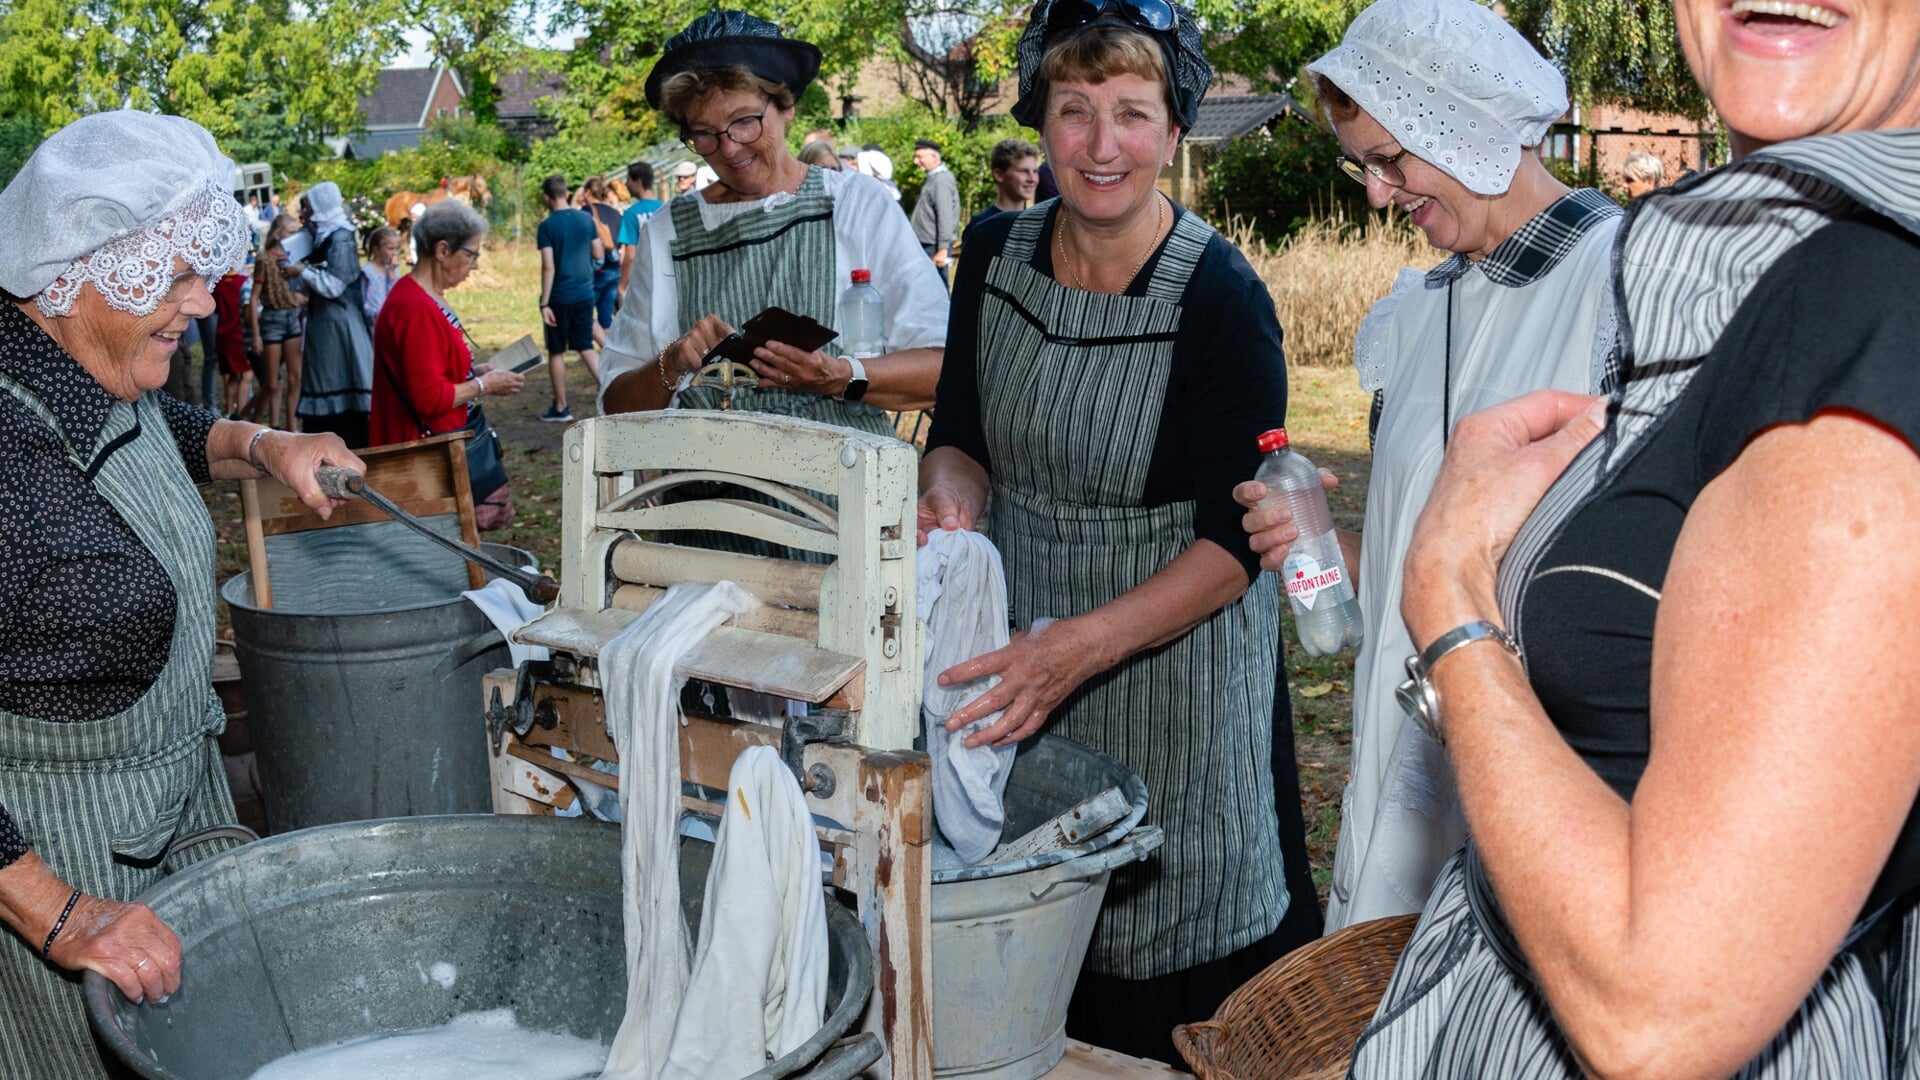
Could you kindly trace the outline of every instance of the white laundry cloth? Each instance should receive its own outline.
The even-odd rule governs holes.
[[[731,581],[708,585],[685,583],[675,585],[600,651],[607,728],[621,759],[622,861],[628,982],[626,1011],[602,1076],[619,1080],[655,1080],[664,1064],[688,977],[689,939],[680,904],[678,840],[681,783],[678,753],[679,691],[685,681],[674,673],[679,660],[713,629],[757,606],[757,601]]]
[[[828,982],[828,935],[818,842],[806,801],[795,777],[772,748],[758,745],[742,751],[731,769],[728,796],[705,889],[700,942],[661,1080],[732,1080],[752,1074],[798,1047],[817,1032],[824,1019]]]
[[[516,667],[529,659],[544,661],[550,657],[547,647],[526,645],[515,642],[513,636],[518,629],[542,613],[544,609],[529,599],[519,586],[501,578],[494,578],[480,589],[463,591],[461,595],[474,604],[506,638],[512,661]]]
[[[999,841],[1004,821],[1003,795],[1015,748],[965,747],[966,736],[1000,721],[999,710],[953,733],[943,726],[948,716],[999,682],[998,677],[941,687],[938,674],[956,664],[1005,646],[1009,642],[1007,593],[1001,557],[989,539],[976,531],[931,530],[917,557],[917,614],[925,625],[926,654],[923,677],[923,723],[932,764],[934,814],[941,833],[962,861],[971,866],[990,854]]]

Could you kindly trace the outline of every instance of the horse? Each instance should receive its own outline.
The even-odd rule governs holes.
[[[492,200],[490,189],[482,176],[473,175],[443,179],[439,186],[428,192],[398,191],[384,203],[384,215],[389,225],[404,232],[410,228],[413,207],[420,204],[431,205],[452,198],[473,206],[477,198],[481,208],[489,207]]]

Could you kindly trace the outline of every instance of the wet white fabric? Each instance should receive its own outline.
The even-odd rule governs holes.
[[[47,316],[66,315],[84,283],[92,283],[113,309],[142,316],[154,313],[171,289],[179,257],[192,272],[213,279],[242,265],[252,237],[243,210],[232,196],[236,170],[205,129],[187,119],[120,109],[82,117],[43,141],[0,196],[0,289],[15,297],[33,297]]]
[[[970,865],[984,859],[998,843],[1004,822],[1003,794],[1015,753],[1014,747],[965,746],[966,736],[999,722],[1003,711],[996,711],[953,733],[945,730],[946,718],[1000,681],[998,677],[942,686],[937,676],[952,666],[1007,645],[1009,640],[1007,591],[1000,553],[986,536],[974,531],[935,529],[917,555],[916,607],[925,627],[925,662],[923,672],[923,723],[932,765],[934,814],[941,833],[961,860]]]
[[[1505,193],[1526,147],[1537,146],[1569,106],[1564,79],[1558,70],[1501,17],[1475,0],[1377,0],[1352,21],[1340,45],[1308,66],[1308,70],[1330,80],[1409,151],[1452,176],[1478,195]]]
[[[463,591],[461,595],[475,605],[505,637],[513,663],[516,667],[530,659],[543,661],[549,659],[549,651],[546,647],[525,645],[515,641],[513,635],[522,626],[541,614],[544,609],[529,599],[520,587],[504,579],[494,578],[481,589]]]
[[[740,586],[724,581],[712,585],[679,583],[600,650],[607,728],[621,759],[622,864],[628,984],[625,1014],[603,1075],[618,1080],[656,1080],[664,1063],[689,974],[689,936],[680,904],[678,841],[681,784],[678,753],[679,691],[685,680],[674,673],[679,660],[712,630],[758,605]]]
[[[804,796],[794,776],[771,746],[746,748],[734,762],[702,908],[703,921],[692,971],[661,1080],[738,1080],[796,1049],[819,1030],[824,1018],[828,979],[828,936],[818,843]]]

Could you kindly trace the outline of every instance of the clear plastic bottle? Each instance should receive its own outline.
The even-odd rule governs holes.
[[[884,349],[884,304],[881,296],[871,283],[871,272],[865,268],[851,271],[851,284],[838,301],[838,344],[842,355],[863,359],[879,356]]]
[[[1258,436],[1256,447],[1266,456],[1254,477],[1269,490],[1260,507],[1288,506],[1299,534],[1283,564],[1281,574],[1301,645],[1310,656],[1326,656],[1363,641],[1364,621],[1351,576],[1342,556],[1319,472],[1312,462],[1291,448],[1285,429],[1273,429]]]

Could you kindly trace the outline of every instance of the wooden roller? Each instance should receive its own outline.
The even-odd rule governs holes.
[[[715,551],[625,538],[614,546],[611,556],[612,575],[622,584],[650,586],[661,589],[682,581],[709,583],[731,580],[766,605],[815,611],[819,608],[822,583],[827,569],[825,565],[784,559]]]
[[[796,638],[812,643],[819,639],[819,617],[816,611],[773,606],[764,604],[734,619],[733,624],[741,628]],[[637,612],[644,611],[665,594],[666,590],[644,585],[627,584],[617,587],[610,607]]]

